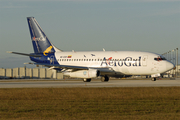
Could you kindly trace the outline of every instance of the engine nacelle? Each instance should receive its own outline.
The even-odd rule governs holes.
[[[81,70],[73,72],[64,72],[64,75],[67,76],[75,78],[94,78],[100,76],[100,71],[93,69],[89,69],[91,70]]]

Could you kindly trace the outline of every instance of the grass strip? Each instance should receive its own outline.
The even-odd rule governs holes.
[[[175,120],[180,118],[180,87],[144,87],[137,88],[134,87],[130,88],[24,88],[4,89],[0,89],[0,119],[72,119],[120,119],[166,119],[171,119]]]

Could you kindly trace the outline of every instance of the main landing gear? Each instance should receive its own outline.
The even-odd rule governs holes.
[[[101,76],[101,81],[104,82],[108,82],[109,81],[109,77],[107,76],[103,76],[102,78]],[[89,79],[84,78],[83,81],[86,82],[91,82],[91,81],[90,77]]]
[[[109,81],[109,77],[107,76],[103,76],[102,78],[101,76],[101,81],[104,82],[108,82]]]
[[[90,79],[83,79],[84,82],[90,82],[92,80]]]
[[[156,81],[156,78],[153,78],[150,80],[155,81]]]

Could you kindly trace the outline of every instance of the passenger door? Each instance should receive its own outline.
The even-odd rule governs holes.
[[[147,62],[148,56],[146,55],[144,55],[142,61],[143,66],[146,67],[147,66]]]

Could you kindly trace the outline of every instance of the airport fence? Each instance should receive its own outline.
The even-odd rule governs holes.
[[[17,79],[22,79],[20,78],[27,79],[63,79],[63,74],[58,72],[55,70],[51,69],[51,70],[47,68],[30,68],[22,67],[20,68],[11,68],[3,69],[5,68],[0,68],[0,78],[3,79],[7,79],[5,78],[10,79],[8,78]]]

